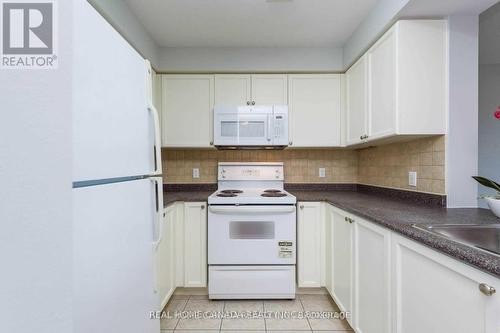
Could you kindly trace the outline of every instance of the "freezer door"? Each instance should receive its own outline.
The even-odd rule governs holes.
[[[157,157],[155,146],[155,120],[154,108],[150,107],[148,64],[87,1],[80,0],[75,2],[74,9],[73,86],[73,181],[82,181],[154,174]]]
[[[153,271],[153,245],[157,240],[155,221],[156,212],[155,201],[155,183],[148,179],[86,187],[73,189],[73,220],[74,228],[73,239],[74,273],[73,277],[74,313],[74,333],[107,333],[111,332],[130,333],[144,332],[146,333],[159,332],[159,320],[150,320],[148,312],[158,310],[159,298],[155,291],[155,279]]]

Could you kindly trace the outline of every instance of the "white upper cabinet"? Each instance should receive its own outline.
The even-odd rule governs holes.
[[[446,22],[442,20],[403,20],[398,22],[377,41],[358,62],[353,65],[346,73],[347,89],[347,102],[346,141],[347,145],[400,135],[433,135],[446,134]]]
[[[283,105],[287,104],[287,74],[260,74],[248,75],[222,74],[220,75],[215,75],[215,105],[222,106],[249,105],[275,105],[273,104]]]
[[[341,76],[337,74],[298,74],[296,75],[289,75],[289,96],[290,146],[295,147],[333,147],[341,145]]]
[[[212,139],[212,116],[213,104],[214,81],[213,76],[209,75],[163,75],[162,86],[162,146],[167,147],[210,147]]]
[[[346,143],[347,145],[359,143],[363,140],[363,136],[367,134],[367,81],[367,57],[365,55],[346,72],[346,109]]]
[[[288,83],[286,74],[257,74],[251,76],[252,86],[252,102],[256,102],[256,105],[288,105]]]
[[[370,50],[367,55],[369,67],[369,136],[372,138],[384,137],[395,133],[396,112],[395,107],[396,98],[395,94],[396,82],[395,72],[396,68],[396,42],[395,29],[392,29],[382,37]]]
[[[245,75],[220,74],[222,75],[215,75],[215,105],[220,106],[225,106],[248,105],[251,101],[251,75]]]

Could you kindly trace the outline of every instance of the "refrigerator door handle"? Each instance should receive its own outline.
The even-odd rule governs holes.
[[[153,117],[154,129],[154,170],[153,175],[162,175],[161,152],[161,140],[159,115],[154,105],[148,106],[148,110]]]
[[[163,213],[163,181],[162,177],[149,177],[150,181],[154,184],[155,206],[155,217],[153,220],[153,228],[154,232],[158,232],[157,240],[154,240],[154,235],[153,238],[152,250],[153,254],[153,289],[154,293],[159,293],[158,269],[157,254],[158,248],[162,241],[163,229],[163,219],[162,221]]]
[[[155,199],[155,217],[153,220],[153,231],[158,233],[157,239],[152,241],[156,249],[157,245],[158,246],[162,239],[162,216],[163,198],[162,177],[151,177],[149,178],[154,185]],[[153,238],[154,240],[154,235]]]

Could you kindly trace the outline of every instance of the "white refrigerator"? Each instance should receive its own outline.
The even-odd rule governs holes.
[[[159,236],[159,225],[163,208],[159,124],[158,115],[152,103],[152,90],[151,67],[103,17],[86,0],[76,0],[74,4],[73,59],[73,121],[73,259],[74,333],[115,333],[160,332],[159,321],[150,319],[149,312],[158,310],[159,298],[156,290],[155,269],[153,250]]]

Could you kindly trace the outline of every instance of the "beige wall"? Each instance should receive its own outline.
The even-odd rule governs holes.
[[[445,168],[444,164],[445,152],[444,136],[440,137],[420,139],[403,143],[397,143],[359,150],[331,149],[317,149],[297,150],[289,149],[281,151],[247,151],[187,150],[163,149],[162,152],[165,183],[213,183],[217,181],[216,177],[217,163],[239,161],[249,162],[264,161],[282,161],[285,165],[285,183],[357,183],[443,194],[445,193]],[[417,188],[408,186],[408,171],[417,171],[418,177]],[[200,168],[200,179],[192,179],[192,168]],[[321,166],[326,169],[326,178],[318,178],[318,170]]]

